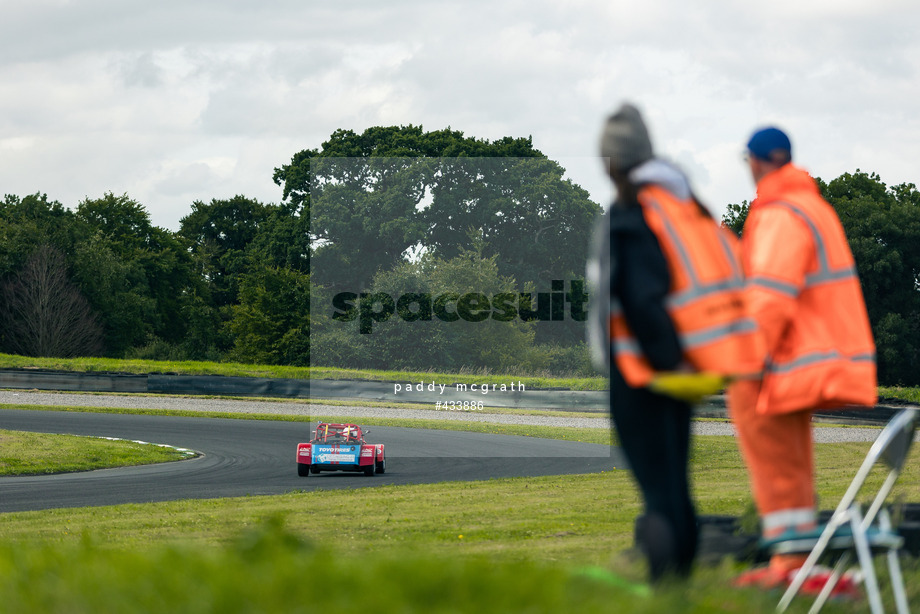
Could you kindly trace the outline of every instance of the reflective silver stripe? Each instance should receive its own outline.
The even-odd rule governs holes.
[[[715,283],[692,286],[683,291],[668,295],[665,302],[672,308],[681,307],[700,299],[713,294],[729,290],[742,290],[744,286],[743,280],[738,279],[730,279]]]
[[[802,219],[808,227],[814,239],[818,261],[819,269],[814,273],[805,276],[805,287],[811,287],[817,284],[843,280],[856,277],[855,267],[848,265],[844,267],[835,269],[830,266],[829,259],[823,236],[811,218],[802,208],[795,204],[787,201],[774,201],[768,204],[784,207]]]
[[[787,374],[799,369],[807,368],[822,363],[826,363],[838,361],[855,362],[875,362],[875,353],[863,353],[850,356],[846,356],[836,350],[831,350],[824,352],[814,352],[802,355],[791,361],[778,364],[771,361],[766,366],[766,370],[772,373],[779,374]]]
[[[827,251],[822,236],[811,218],[798,206],[792,203],[785,201],[774,201],[768,204],[780,206],[788,209],[801,218],[809,228],[814,238],[816,246],[819,263],[819,271],[830,271],[830,267],[827,255]]]
[[[767,370],[773,373],[784,374],[800,369],[809,367],[820,363],[836,361],[842,359],[843,355],[839,352],[834,350],[823,352],[815,352],[802,355],[791,361],[785,363],[779,364],[771,362],[767,366]]]
[[[644,356],[637,341],[634,337],[616,337],[613,341],[614,350],[616,354],[621,355]]]
[[[757,324],[752,318],[740,318],[734,321],[703,329],[697,330],[678,335],[684,351],[690,351],[711,344],[740,333],[751,333],[757,331]],[[617,354],[639,356],[644,355],[635,337],[630,336],[626,337],[618,337],[614,339],[614,349]]]
[[[682,344],[685,349],[689,350],[710,344],[739,333],[751,333],[757,330],[756,322],[752,319],[748,318],[740,318],[733,321],[704,329],[688,332],[681,335]]]
[[[718,233],[717,232],[726,259],[731,265],[734,277],[740,280],[744,277],[739,261],[736,257],[735,252],[729,243],[725,232],[720,229]]]
[[[855,278],[857,275],[855,267],[847,267],[830,271],[819,271],[812,274],[806,275],[804,287],[811,288],[824,283],[830,283]],[[798,296],[799,292],[798,287],[791,283],[777,279],[761,275],[749,278],[747,284],[750,287],[759,287],[775,291],[794,298]]]
[[[748,287],[759,287],[778,292],[795,299],[799,293],[799,288],[794,284],[773,278],[762,276],[755,276],[748,279],[747,284]]]
[[[806,286],[810,287],[824,283],[828,283],[857,277],[857,272],[855,267],[847,267],[829,271],[821,271],[805,276],[805,282]]]
[[[687,273],[692,287],[697,287],[700,285],[686,249],[678,234],[671,224],[670,218],[663,212],[663,209],[656,199],[649,197],[648,201],[651,207],[656,210],[664,226],[665,231],[670,239],[676,250],[681,261],[682,267]]]
[[[776,531],[777,529],[792,528],[799,526],[803,526],[813,525],[816,520],[816,513],[814,508],[790,508],[764,514],[761,518],[762,526],[762,531],[765,533]]]
[[[804,288],[812,288],[821,284],[856,278],[857,274],[855,267],[846,267],[832,271],[821,271],[805,276]],[[798,286],[786,281],[761,275],[749,278],[747,282],[748,287],[759,287],[775,291],[794,298],[798,296],[799,292]]]

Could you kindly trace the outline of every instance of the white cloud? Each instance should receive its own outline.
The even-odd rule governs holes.
[[[777,123],[790,131],[799,161],[826,180],[857,168],[878,172],[887,183],[920,182],[913,161],[920,157],[920,120],[914,110],[920,91],[920,7],[913,1],[781,0],[771,3],[579,0],[572,2],[477,1],[460,3],[377,2],[307,3],[297,0],[242,1],[194,0],[146,3],[117,0],[5,0],[0,39],[0,192],[22,194],[41,191],[71,207],[86,196],[125,192],[148,207],[155,223],[174,229],[193,201],[244,195],[275,203],[282,195],[271,174],[301,149],[318,147],[338,128],[361,131],[373,125],[415,124],[431,130],[449,127],[479,138],[532,136],[536,147],[562,164],[601,201],[611,194],[594,156],[597,134],[605,115],[624,99],[635,100],[645,112],[658,150],[686,167],[700,195],[716,210],[751,197],[752,187],[737,156],[750,130],[765,123]]]

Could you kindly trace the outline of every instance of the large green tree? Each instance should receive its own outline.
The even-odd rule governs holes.
[[[462,132],[447,130],[424,132],[420,126],[370,128],[363,133],[339,130],[318,150],[303,150],[275,172],[275,182],[283,186],[283,197],[310,219],[309,229],[315,245],[316,273],[327,269],[354,286],[366,285],[377,271],[395,266],[407,255],[429,250],[443,258],[453,258],[465,247],[470,230],[480,232],[485,239],[485,256],[496,255],[500,273],[536,283],[583,274],[590,227],[600,207],[591,201],[586,191],[563,178],[565,170],[533,147],[531,139],[506,137],[492,142],[464,136]]]
[[[129,349],[158,338],[179,343],[187,334],[185,304],[193,278],[188,250],[169,231],[153,226],[144,206],[125,195],[119,196],[107,192],[102,198],[84,200],[71,210],[41,194],[20,197],[7,195],[0,206],[0,278],[7,281],[20,273],[27,260],[45,245],[64,260],[59,267],[89,304],[91,310],[104,332],[104,347],[107,354],[122,355]]]
[[[7,351],[47,355],[72,355],[75,347],[88,354],[99,354],[110,345],[107,337],[103,346],[96,337],[92,343],[77,342],[77,336],[54,333],[52,340],[46,332],[62,328],[50,323],[54,320],[59,323],[79,311],[81,315],[75,319],[87,323],[87,327],[73,326],[85,330],[96,329],[106,319],[101,304],[92,300],[91,294],[81,282],[80,267],[86,264],[78,255],[79,248],[91,238],[93,232],[74,212],[43,194],[38,193],[22,197],[7,194],[0,205],[0,282],[5,290],[0,300],[0,310],[4,315],[4,324],[0,336]],[[47,311],[49,297],[57,307]],[[46,291],[50,282],[57,289],[50,293]]]
[[[30,356],[66,357],[99,355],[103,348],[103,334],[96,315],[86,299],[70,278],[63,254],[56,248],[42,244],[30,255],[21,271],[0,283],[0,346],[5,352]]]
[[[22,197],[14,195],[6,195],[0,205],[0,279],[19,271],[27,260],[40,245],[49,245],[66,254],[71,253],[75,244],[86,237],[87,231],[79,222],[72,212],[57,201],[49,200],[46,194],[38,193]]]
[[[158,339],[181,344],[187,332],[186,304],[195,282],[191,259],[186,245],[171,232],[153,225],[145,206],[127,196],[106,193],[102,198],[84,200],[78,205],[74,214],[87,230],[88,238],[73,248],[80,257],[74,260],[75,275],[88,298],[100,313],[106,330],[107,346],[111,352],[122,353],[130,348]]]
[[[231,318],[228,325],[234,343],[229,357],[238,361],[265,364],[310,365],[310,328],[309,305],[310,295],[309,276],[294,269],[269,266],[253,262],[251,268],[240,280],[240,302],[231,307]]]
[[[228,199],[212,199],[208,204],[198,200],[192,204],[190,213],[181,219],[178,235],[188,242],[194,256],[198,274],[208,282],[213,302],[218,308],[237,303],[239,288],[239,278],[249,266],[246,256],[246,249],[259,233],[263,225],[271,216],[273,207],[241,195]]]
[[[282,306],[283,301],[272,302],[256,296],[271,280],[288,271],[303,278],[309,271],[309,240],[304,220],[293,207],[265,204],[242,195],[227,199],[213,199],[209,202],[196,201],[188,215],[182,218],[177,236],[189,246],[198,280],[203,287],[187,308],[187,316],[192,328],[190,332],[208,346],[220,352],[231,352],[239,359],[257,356],[253,352],[260,345],[260,331],[267,335],[261,342],[272,363],[277,363],[285,352],[267,349],[278,342],[268,328],[256,324],[257,317],[273,318],[280,322],[287,322],[290,315]],[[299,364],[307,359],[291,358],[291,364]],[[279,310],[271,314],[273,307]]]
[[[301,151],[275,172],[275,182],[283,186],[285,200],[308,219],[312,244],[311,273],[314,283],[339,291],[367,289],[376,275],[427,252],[448,261],[468,249],[471,231],[483,239],[483,257],[495,256],[499,274],[548,292],[555,282],[583,278],[591,227],[600,209],[586,191],[563,177],[566,170],[534,148],[530,138],[504,138],[493,141],[472,138],[453,130],[426,132],[420,126],[373,127],[360,134],[344,130],[337,131],[318,149]],[[583,339],[583,323],[572,320],[538,324],[537,340],[573,344]]]

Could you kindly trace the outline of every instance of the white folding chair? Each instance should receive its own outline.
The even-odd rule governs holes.
[[[770,553],[810,553],[782,597],[777,607],[778,612],[785,611],[820,559],[827,554],[835,554],[839,557],[828,580],[815,600],[810,612],[816,613],[823,607],[855,552],[864,578],[867,596],[873,614],[881,614],[883,610],[881,595],[873,563],[873,553],[886,553],[891,584],[897,611],[901,614],[908,614],[908,604],[899,559],[899,550],[905,541],[892,527],[888,510],[883,506],[897,479],[910,450],[920,418],[920,409],[912,407],[899,411],[889,422],[873,444],[848,489],[827,523],[812,532],[782,535],[763,544]],[[856,499],[874,467],[880,461],[888,468],[888,474],[865,513]]]

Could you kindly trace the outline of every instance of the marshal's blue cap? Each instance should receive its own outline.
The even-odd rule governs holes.
[[[787,135],[781,130],[775,127],[766,127],[755,132],[751,137],[747,144],[747,148],[751,155],[759,159],[767,161],[778,161],[787,162],[792,159],[791,147],[791,143]]]

